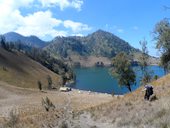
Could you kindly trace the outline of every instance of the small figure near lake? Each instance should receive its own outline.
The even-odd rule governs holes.
[[[153,90],[153,86],[151,85],[145,85],[145,94],[144,98],[145,100],[149,100],[149,102],[152,96],[153,94],[154,96],[153,92],[154,94]]]

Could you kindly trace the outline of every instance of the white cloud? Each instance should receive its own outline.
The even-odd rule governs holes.
[[[137,26],[133,26],[132,30],[133,29],[134,30],[138,30],[139,28]]]
[[[107,24],[106,23],[104,27],[107,29],[111,27]]]
[[[44,7],[48,7],[59,6],[61,10],[65,10],[64,9],[69,7],[74,8],[80,11],[81,9],[82,4],[83,6],[83,0],[38,0],[42,5]]]
[[[124,33],[124,30],[122,29],[117,29],[117,32],[122,33]]]
[[[44,12],[40,11],[29,15],[25,17],[22,17],[22,22],[15,31],[22,34],[27,36],[30,35],[36,35],[40,37],[43,37],[47,35],[51,35],[53,37],[57,35],[62,35],[63,37],[66,33],[55,30],[55,27],[57,27],[63,22],[60,20],[56,19],[52,17],[52,13],[50,11],[46,11]]]
[[[17,0],[17,2],[14,0],[0,0],[0,6],[1,10],[0,17],[0,29],[1,27],[0,33],[9,32],[7,31],[15,30],[22,21],[22,17],[19,10],[20,7],[26,7],[34,1],[32,0]]]
[[[87,25],[79,22],[75,22],[71,20],[65,20],[65,21],[58,19],[55,18],[50,10],[33,12],[23,16],[20,11],[20,8],[23,7],[28,7],[32,6],[35,1],[36,0],[17,0],[17,3],[16,0],[0,0],[0,7],[2,11],[3,9],[3,13],[0,13],[0,34],[2,34],[11,31],[17,32],[23,35],[27,36],[32,35],[36,35],[40,37],[41,38],[49,37],[62,36],[67,36],[69,31],[69,35],[71,35],[73,33],[80,33],[81,36],[81,32],[90,30],[90,27]],[[77,8],[78,8],[78,4],[77,4],[79,0],[77,1],[75,0],[71,3]],[[62,31],[61,29],[62,27]],[[71,28],[71,32],[70,30]]]
[[[12,0],[0,0],[0,5],[3,9],[7,10],[5,9],[18,9],[20,7],[25,7],[34,2],[34,0],[16,0],[18,1]]]
[[[81,0],[73,0],[71,3],[71,7],[73,7],[80,11],[81,9],[82,4],[83,6],[83,1]]]
[[[83,31],[87,31],[91,30],[91,26],[90,28],[87,24],[79,23],[81,22],[76,22],[69,20],[67,20],[63,22],[65,28],[69,28],[75,33],[77,33]]]
[[[76,34],[72,34],[72,36],[78,36],[83,37],[84,35],[80,33]]]
[[[124,33],[126,31],[120,27],[119,27],[115,25],[112,27],[113,30],[119,33]]]

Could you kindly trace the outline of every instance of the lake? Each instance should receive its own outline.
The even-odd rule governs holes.
[[[74,88],[82,90],[98,92],[105,93],[109,93],[109,94],[113,93],[118,95],[127,93],[130,91],[124,86],[119,87],[117,79],[112,76],[109,72],[109,69],[111,68],[105,67],[92,67],[90,68],[76,68],[74,69],[76,76],[76,82],[74,86],[72,87]],[[142,71],[141,73],[140,67],[135,67],[133,68],[137,76],[136,79],[136,84],[131,86],[132,90],[133,91],[140,87],[140,80],[142,76]],[[152,76],[157,75],[160,77],[164,75],[165,75],[163,68],[162,68],[158,66],[148,66],[148,68],[151,72],[152,70]]]

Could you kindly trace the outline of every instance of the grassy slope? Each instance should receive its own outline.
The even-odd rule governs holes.
[[[45,87],[47,86],[47,75],[50,75],[52,78],[54,85],[57,86],[59,85],[60,77],[56,74],[52,72],[38,63],[29,58],[23,54],[21,53],[15,53],[9,52],[1,48],[0,49],[0,81],[3,81],[16,86],[27,88],[37,88],[37,82],[39,79],[42,83],[44,88]],[[4,67],[8,70],[4,70],[3,68]]]
[[[119,127],[130,128],[137,128],[135,127],[142,128],[169,128],[170,126],[170,74],[167,75],[151,83],[154,87],[154,91],[158,98],[159,99],[153,102],[145,101],[144,98],[144,92],[141,90],[145,89],[142,87],[135,91],[131,93],[127,94],[123,97],[113,98],[113,101],[109,103],[105,104],[92,108],[88,109],[88,110],[92,115],[93,119],[102,121],[106,122],[110,122],[113,126],[119,128]]]

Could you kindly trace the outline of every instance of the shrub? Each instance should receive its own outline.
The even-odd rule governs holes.
[[[42,89],[42,85],[41,81],[39,81],[37,82],[39,90],[41,91]]]
[[[48,85],[48,89],[51,90],[52,88],[52,80],[51,76],[48,75],[47,77]]]
[[[147,71],[144,75],[141,81],[142,86],[143,85],[145,85],[150,82],[151,82],[152,78],[152,74],[151,76],[152,72]]]
[[[43,105],[47,112],[48,111],[51,109],[54,110],[55,108],[55,106],[52,102],[48,97],[44,98],[46,99],[42,98],[42,107]]]
[[[59,128],[68,128],[68,126],[66,122],[64,121],[63,121],[60,126]]]
[[[3,68],[2,66],[3,71],[7,71],[7,68],[3,66]]]
[[[159,78],[158,75],[155,75],[154,78],[154,80],[157,80]]]
[[[125,106],[131,106],[133,104],[129,101],[127,102],[125,102]]]
[[[9,120],[7,122],[6,126],[9,127],[15,128],[19,120],[19,115],[15,112],[17,111],[11,110],[9,114]]]
[[[113,98],[115,94],[114,95],[114,90],[111,95],[112,95]]]

